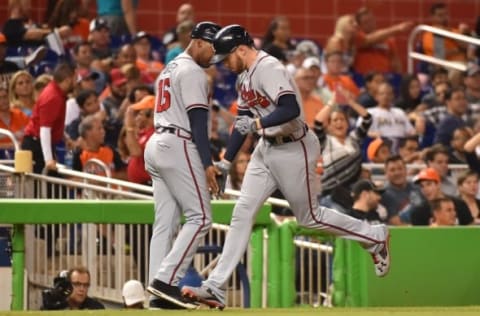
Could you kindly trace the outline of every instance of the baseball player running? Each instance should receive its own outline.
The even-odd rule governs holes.
[[[235,206],[230,226],[219,262],[201,287],[182,287],[182,294],[186,297],[205,304],[213,308],[223,309],[225,305],[225,286],[246,248],[255,216],[259,208],[276,189],[280,189],[289,203],[299,224],[306,227],[326,231],[334,235],[357,241],[373,256],[376,275],[381,276],[387,275],[390,264],[388,228],[384,225],[372,225],[331,209],[318,205],[314,184],[316,164],[320,153],[319,141],[315,134],[309,130],[303,119],[301,100],[296,87],[286,69],[278,60],[264,52],[255,49],[251,38],[244,28],[238,25],[231,25],[223,28],[215,35],[214,45],[216,53],[211,62],[223,61],[228,68],[240,75],[239,92],[240,96],[239,111],[226,153],[220,165],[221,169],[228,169],[248,133],[258,133],[261,137],[247,168],[240,196]]]
[[[157,78],[155,85],[156,92],[154,120],[156,131],[148,141],[145,151],[145,160],[146,168],[153,181],[155,208],[155,216],[150,247],[150,258],[149,285],[147,289],[154,297],[150,301],[150,307],[194,309],[199,306],[182,297],[177,284],[184,275],[197,249],[199,242],[208,231],[211,225],[210,189],[212,193],[217,193],[219,189],[215,179],[218,171],[212,164],[207,127],[208,118],[207,77],[202,67],[208,67],[214,52],[212,43],[215,33],[220,29],[219,25],[209,22],[203,22],[196,25],[191,34],[191,40],[185,51],[169,63]],[[173,239],[178,227],[182,212],[185,217],[185,223],[179,232],[175,241]]]

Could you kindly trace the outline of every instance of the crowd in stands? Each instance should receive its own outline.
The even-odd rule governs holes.
[[[417,49],[424,54],[466,65],[465,73],[419,62],[414,74],[405,74],[395,36],[408,34],[415,24],[410,20],[382,28],[377,27],[374,13],[366,6],[356,11],[338,18],[333,33],[325,43],[297,39],[291,31],[288,17],[273,17],[263,38],[255,38],[256,46],[283,61],[297,85],[303,102],[303,110],[308,126],[316,131],[321,143],[322,159],[318,164],[319,182],[323,188],[318,197],[324,204],[346,212],[362,195],[358,188],[379,194],[378,203],[359,203],[384,206],[379,220],[394,225],[445,225],[439,223],[470,224],[479,222],[480,197],[478,187],[480,165],[480,73],[478,48],[426,32],[419,39]],[[148,185],[151,181],[144,169],[143,152],[146,142],[155,129],[153,123],[155,79],[165,65],[185,49],[196,18],[192,4],[179,6],[176,25],[166,31],[162,40],[137,28],[135,9],[136,1],[112,1],[112,6],[105,6],[105,1],[97,1],[97,17],[87,16],[89,1],[65,0],[51,4],[47,21],[31,21],[29,1],[9,0],[9,18],[4,22],[0,39],[0,127],[10,130],[22,147],[34,151],[35,171],[54,170],[59,161],[81,172],[90,158],[100,159],[110,170],[113,177]],[[214,160],[221,159],[236,112],[235,77],[220,64],[206,69],[211,85],[211,144]],[[430,7],[430,25],[473,37],[480,36],[480,22],[472,28],[462,23],[456,29],[448,25],[448,7],[440,2]],[[233,164],[227,187],[238,190],[255,140],[253,136]],[[8,138],[0,135],[1,157],[11,157],[13,145]],[[381,173],[386,177],[381,190],[369,184],[358,185],[358,181],[365,178],[375,179]],[[455,221],[440,220],[444,211],[451,202],[456,213]],[[464,173],[452,177],[451,164],[465,165]],[[52,136],[45,140],[45,128],[51,128]],[[365,169],[365,163],[375,163],[375,167]],[[72,162],[63,159],[66,155],[74,156]]]

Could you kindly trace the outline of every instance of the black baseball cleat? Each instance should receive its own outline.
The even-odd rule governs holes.
[[[184,286],[182,289],[182,295],[187,298],[206,305],[210,307],[210,308],[222,310],[225,308],[225,300],[224,298],[214,294],[212,290],[204,286],[199,287]]]
[[[166,283],[156,279],[154,279],[152,283],[147,287],[147,291],[152,294],[177,306],[181,309],[198,309],[199,305],[184,297],[182,295],[178,287],[170,285]],[[167,309],[173,309],[172,307]]]
[[[149,301],[149,309],[152,310],[161,310],[165,309],[170,310],[185,310],[186,308],[173,303],[164,299],[158,298],[154,299]]]

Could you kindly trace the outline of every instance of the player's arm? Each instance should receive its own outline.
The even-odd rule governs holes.
[[[236,155],[240,149],[244,142],[247,136],[248,135],[242,135],[237,129],[233,128],[228,142],[226,151],[224,155],[224,160],[227,160],[229,163],[233,161]],[[243,110],[239,109],[238,112],[238,116],[246,116],[253,117],[253,114],[248,110]]]
[[[195,143],[201,159],[203,165],[205,169],[212,165],[212,162],[210,148],[208,134],[208,112],[207,108],[201,107],[196,107],[188,111],[188,115],[190,123],[192,135],[193,139]]]
[[[295,94],[291,93],[281,95],[278,99],[277,104],[277,108],[270,114],[259,119],[260,126],[257,127],[265,128],[273,126],[277,126],[290,121],[294,119],[299,116],[300,112],[300,107],[297,101]]]

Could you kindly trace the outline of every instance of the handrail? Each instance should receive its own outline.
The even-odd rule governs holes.
[[[1,128],[0,129],[0,135],[3,135],[9,137],[12,142],[14,146],[15,151],[18,151],[20,148],[19,144],[16,138],[13,133],[9,130]]]
[[[408,53],[408,73],[412,74],[414,71],[413,63],[413,59],[416,59],[425,61],[442,66],[462,71],[467,71],[467,66],[461,63],[448,61],[441,59],[416,52],[415,51],[415,39],[418,34],[423,31],[429,32],[459,41],[480,46],[480,40],[472,37],[456,33],[427,25],[422,24],[415,27],[410,34],[408,41],[407,51]]]

